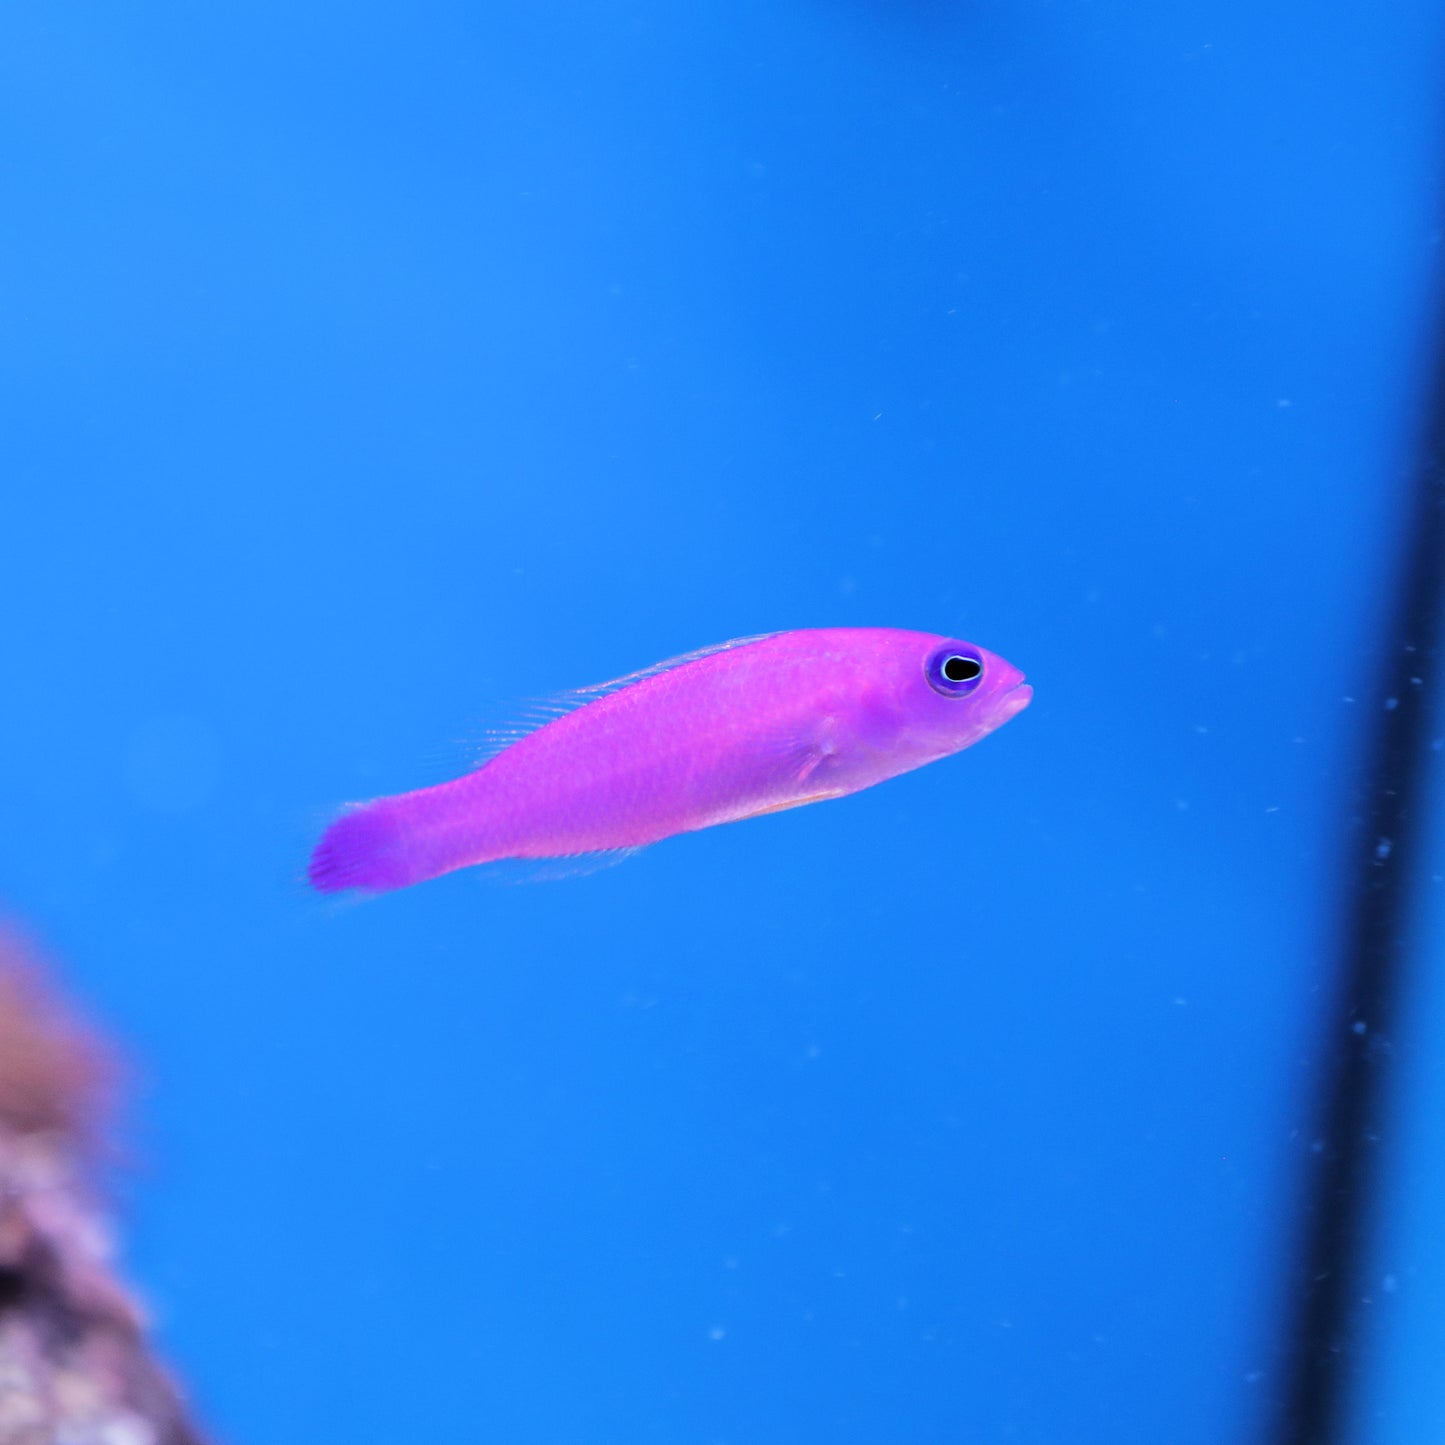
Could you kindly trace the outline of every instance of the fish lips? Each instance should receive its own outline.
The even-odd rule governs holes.
[[[1033,688],[1025,682],[1020,682],[1003,694],[998,700],[996,714],[1000,723],[1013,717],[1029,705],[1033,696]]]

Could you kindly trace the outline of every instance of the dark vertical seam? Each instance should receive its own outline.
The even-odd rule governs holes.
[[[1278,1412],[1270,1438],[1282,1445],[1343,1445],[1351,1423],[1359,1302],[1368,1291],[1366,1276],[1391,1080],[1391,1047],[1410,980],[1410,933],[1414,896],[1426,877],[1420,853],[1427,837],[1428,785],[1445,590],[1445,334],[1444,330],[1435,341],[1434,371],[1419,456],[1412,468],[1394,607],[1385,620],[1377,693],[1361,695],[1372,732],[1367,741],[1355,834],[1344,881],[1338,995],[1325,1021],[1317,1113],[1299,1199],[1301,1248],[1288,1302]]]

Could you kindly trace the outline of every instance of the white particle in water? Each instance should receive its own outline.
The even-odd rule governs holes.
[[[1381,838],[1377,843],[1374,851],[1374,855],[1377,861],[1383,861],[1389,857],[1392,851],[1393,845],[1391,840],[1387,838]]]

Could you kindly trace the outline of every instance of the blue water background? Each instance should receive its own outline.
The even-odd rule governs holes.
[[[156,1308],[163,1347],[227,1442],[494,1440],[516,1445],[775,1445],[984,1442],[1212,1445],[1245,1438],[1279,1384],[1278,1304],[1336,941],[1338,881],[1436,311],[1443,17],[1429,4],[758,3],[17,4],[0,12],[1,279],[0,900],[53,945],[72,984],[136,1060],[125,1262]],[[673,841],[591,879],[511,889],[464,875],[349,909],[315,903],[297,881],[314,834],[339,802],[436,782],[466,766],[466,742],[528,700],[737,634],[823,624],[952,631],[1004,653],[1036,684],[1033,708],[971,753],[846,801]],[[1408,1042],[1392,1234],[1379,1245],[1378,1368],[1356,1361],[1373,1442],[1420,1442],[1441,1416],[1440,1132],[1445,994]]]

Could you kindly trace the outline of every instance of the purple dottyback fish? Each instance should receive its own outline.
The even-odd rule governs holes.
[[[511,742],[477,769],[455,781],[358,805],[330,824],[311,857],[308,876],[316,889],[382,891],[403,887],[467,866],[505,859],[550,859],[637,849],[672,835],[843,796],[967,748],[1026,707],[1033,693],[1018,668],[973,644],[932,634],[885,628],[792,630],[720,644],[561,699],[560,715]]]

